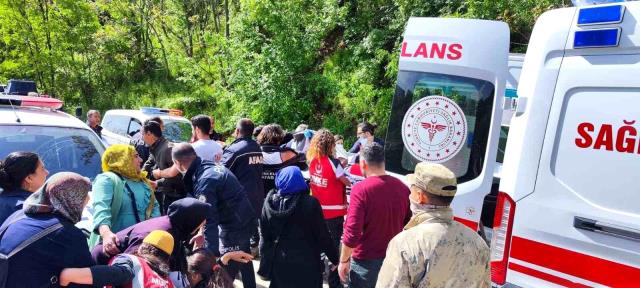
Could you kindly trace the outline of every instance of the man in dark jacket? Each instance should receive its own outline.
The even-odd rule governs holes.
[[[212,205],[204,229],[204,247],[217,256],[230,252],[241,250],[250,253],[249,239],[256,228],[256,215],[253,210],[243,187],[230,170],[223,166],[217,165],[213,162],[200,160],[192,146],[187,143],[179,143],[173,147],[172,155],[175,167],[183,176],[185,188],[189,195]],[[241,264],[235,262],[223,267],[233,279],[239,270],[242,275],[243,286],[248,288],[256,287],[254,271],[251,263]]]
[[[248,196],[256,215],[261,213],[264,200],[264,188],[262,179],[263,169],[263,157],[261,149],[259,145],[252,137],[255,127],[253,122],[249,119],[243,118],[238,121],[234,134],[236,140],[232,143],[224,150],[221,162],[235,175],[244,188]],[[257,247],[259,240],[259,234],[256,228],[251,240],[252,246]]]
[[[210,205],[193,198],[185,198],[176,201],[169,206],[167,216],[163,216],[151,219],[141,222],[121,231],[116,234],[119,241],[119,249],[121,253],[134,254],[142,243],[145,237],[154,230],[160,230],[168,232],[173,236],[175,245],[174,251],[171,256],[170,267],[172,271],[185,271],[186,267],[186,257],[183,244],[189,242],[204,222],[209,213]],[[100,243],[92,249],[92,256],[98,265],[107,265],[112,256],[107,254],[103,250],[103,245]]]
[[[156,198],[161,206],[162,215],[166,215],[167,208],[170,204],[179,199],[184,198],[185,194],[183,184],[181,178],[177,176],[162,179],[158,173],[153,173],[153,169],[166,169],[173,166],[173,162],[171,156],[171,151],[173,144],[163,137],[160,124],[154,121],[145,121],[142,129],[143,139],[149,148],[150,154],[148,159],[143,166],[143,170],[147,171],[152,177],[152,179],[157,180]]]
[[[99,125],[101,120],[101,116],[99,111],[97,110],[89,110],[87,113],[87,124],[102,140],[102,136],[101,132],[103,129],[103,127]]]
[[[220,142],[224,142],[225,140],[223,135],[219,133],[215,130],[215,119],[213,116],[209,116],[209,118],[211,122],[211,130],[209,134],[210,139],[216,141]]]
[[[150,154],[149,149],[143,139],[143,134],[142,129],[135,133],[132,137],[129,144],[135,148],[139,155],[142,160],[143,165],[148,159]],[[161,131],[165,132],[164,131],[164,126],[163,122],[161,118],[157,116],[150,118],[145,121],[154,121],[160,124]]]

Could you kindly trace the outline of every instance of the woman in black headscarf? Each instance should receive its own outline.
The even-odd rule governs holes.
[[[175,245],[171,255],[170,264],[171,271],[180,271],[186,274],[187,270],[186,255],[190,248],[190,241],[197,233],[204,222],[211,206],[194,198],[185,198],[174,202],[168,208],[167,215],[165,216],[154,218],[141,222],[116,233],[117,240],[120,253],[135,253],[145,237],[154,230],[160,230],[169,232],[173,236]],[[102,248],[102,244],[98,244],[92,251],[93,258],[97,264],[106,265],[113,255],[106,254]]]

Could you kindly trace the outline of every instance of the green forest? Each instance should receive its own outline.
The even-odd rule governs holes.
[[[324,127],[353,139],[356,123],[365,120],[380,125],[378,134],[384,136],[397,73],[398,53],[404,27],[409,16],[478,18],[506,21],[511,29],[511,52],[525,52],[535,18],[548,9],[570,5],[571,1],[541,0],[291,0],[0,0],[0,84],[10,79],[34,79],[40,91],[64,100],[66,110],[72,112],[76,106],[91,109],[138,108],[142,106],[160,106],[184,110],[187,117],[203,113],[216,116],[216,129],[225,132],[231,130],[238,117],[251,117],[257,124],[277,122],[290,130],[303,121],[314,128]]]

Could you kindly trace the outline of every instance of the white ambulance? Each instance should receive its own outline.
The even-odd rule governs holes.
[[[512,102],[515,114],[511,121],[494,224],[491,261],[493,283],[498,286],[517,287],[640,287],[640,184],[636,183],[640,177],[640,142],[638,131],[640,127],[640,2],[566,8],[550,11],[540,16],[533,30],[518,87],[518,100]]]
[[[451,169],[457,175],[459,184],[458,192],[452,204],[455,219],[478,231],[485,196],[490,192],[493,183],[497,149],[502,120],[502,109],[508,70],[509,48],[509,27],[503,22],[465,19],[425,18],[412,18],[408,21],[401,47],[396,91],[393,99],[385,146],[387,171],[403,180],[405,174],[412,173],[416,163],[423,161],[441,163]]]

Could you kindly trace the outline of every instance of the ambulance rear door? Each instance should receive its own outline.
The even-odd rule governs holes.
[[[630,2],[624,4],[579,8],[569,34],[554,93],[543,143],[534,192],[516,202],[509,265],[506,282],[528,287],[539,287],[552,285],[579,287],[589,286],[636,287],[640,284],[640,76],[640,2]],[[544,281],[534,280],[526,277],[534,277]]]
[[[502,116],[502,101],[504,97],[509,53],[509,28],[504,22],[465,19],[428,18],[409,18],[400,52],[398,77],[386,139],[386,165],[389,172],[400,175],[412,173],[416,164],[422,161],[444,164],[458,176],[459,188],[452,205],[457,220],[474,229],[478,229],[484,196],[490,193]]]

